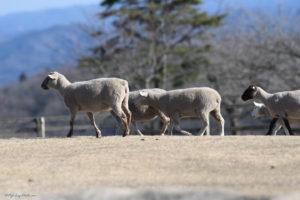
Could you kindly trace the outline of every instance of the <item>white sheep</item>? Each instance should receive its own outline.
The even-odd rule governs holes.
[[[242,100],[246,101],[250,99],[255,99],[261,101],[268,109],[270,113],[273,118],[272,122],[270,124],[270,131],[274,128],[276,122],[279,118],[283,127],[286,134],[294,135],[290,127],[289,120],[287,119],[300,119],[300,90],[290,91],[279,92],[271,94],[265,91],[261,88],[253,85],[250,85],[241,96]]]
[[[200,118],[202,122],[202,126],[199,133],[202,137],[206,130],[207,135],[210,135],[209,124],[209,114],[211,114],[218,122],[220,126],[220,135],[224,136],[224,120],[220,112],[221,98],[218,92],[213,89],[205,87],[200,87],[196,88],[191,88],[174,90],[168,91],[164,93],[157,93],[149,91],[139,91],[139,97],[136,101],[138,105],[149,105],[163,112],[171,121],[170,131],[171,135],[174,124],[176,130],[186,135],[192,135],[187,131],[181,130],[179,123],[179,119],[186,117],[196,117]]]
[[[253,111],[252,109],[251,115],[254,119],[261,118],[267,118],[271,117],[271,116],[267,108],[263,103],[253,102],[254,104]],[[268,135],[276,135],[279,130],[281,129],[282,125],[280,122],[281,121],[277,121],[274,128],[269,130],[267,134]],[[299,125],[300,123],[300,119],[290,119],[288,118],[290,124],[295,125]]]
[[[94,119],[93,112],[101,112],[111,110],[119,119],[119,121],[122,121],[126,128],[125,133],[124,131],[123,136],[129,135],[129,126],[131,122],[131,113],[128,107],[129,90],[127,81],[122,79],[114,78],[101,78],[85,81],[71,83],[67,80],[65,76],[57,72],[50,72],[42,83],[41,87],[46,90],[51,88],[57,90],[64,99],[64,103],[69,109],[71,115],[70,126],[70,130],[67,137],[71,137],[73,134],[73,126],[76,115],[78,111],[85,111],[89,118],[91,123],[94,127],[96,131],[96,137],[101,137],[101,132],[97,126]]]
[[[131,112],[132,119],[131,123],[140,135],[143,136],[142,132],[137,128],[136,122],[143,122],[153,120],[157,118],[158,116],[163,122],[163,126],[160,134],[163,136],[165,133],[170,122],[170,119],[163,114],[162,112],[151,106],[147,105],[137,105],[136,102],[137,98],[138,100],[139,92],[141,91],[131,91],[129,94],[129,108]],[[156,88],[152,88],[154,89],[144,89],[144,91],[147,91],[159,93],[164,93],[167,91],[162,89]],[[113,112],[112,115],[114,115]]]

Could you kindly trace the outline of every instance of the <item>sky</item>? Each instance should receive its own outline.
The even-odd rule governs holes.
[[[0,0],[0,16],[20,12],[36,11],[41,10],[53,8],[65,7],[75,5],[100,4],[98,3],[102,0]]]
[[[55,8],[65,7],[75,5],[99,4],[100,0],[0,0],[0,16],[1,16],[13,13],[22,12],[35,11],[48,9]],[[269,8],[279,4],[287,4],[294,5],[299,3],[299,0],[204,0],[206,8],[218,8],[221,4],[221,7],[245,7],[254,9],[259,8]]]
[[[287,9],[290,10],[299,9],[300,5],[300,1],[298,0],[204,0],[204,10],[217,10],[221,8],[222,9],[241,8],[245,8],[249,10],[259,10],[263,11],[268,9],[269,10]]]

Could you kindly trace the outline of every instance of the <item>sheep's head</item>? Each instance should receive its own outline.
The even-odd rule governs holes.
[[[258,89],[256,86],[252,85],[250,85],[245,91],[242,95],[241,97],[243,101],[248,101],[246,100],[252,99],[256,96]]]
[[[46,78],[44,80],[41,85],[42,88],[46,90],[49,90],[47,89],[55,87],[56,83],[57,85],[57,81],[59,74],[60,73],[54,72],[50,72]]]

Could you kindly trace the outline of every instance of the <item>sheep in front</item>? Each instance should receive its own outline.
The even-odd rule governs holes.
[[[254,104],[253,111],[252,109],[251,115],[254,119],[261,118],[267,118],[271,117],[271,116],[267,108],[263,103],[253,102]],[[282,128],[282,123],[281,125],[280,121],[277,121],[274,128],[269,130],[267,134],[265,135],[276,135],[278,131]],[[300,125],[300,119],[290,119],[288,118],[289,123],[293,125]]]
[[[175,124],[175,129],[180,132],[186,135],[191,135],[191,133],[180,128],[179,124],[180,118],[191,117],[196,117],[200,118],[202,122],[202,126],[199,133],[202,137],[206,130],[207,135],[210,135],[209,122],[209,117],[210,113],[218,122],[220,127],[220,135],[224,137],[224,120],[221,114],[220,109],[221,101],[221,97],[217,91],[213,89],[205,87],[198,87],[196,88],[191,88],[174,90],[168,91],[164,93],[157,93],[143,90],[139,92],[139,97],[136,101],[137,105],[149,105],[163,112],[171,121],[170,132],[172,135],[172,130]]]
[[[165,133],[170,122],[170,119],[164,115],[161,111],[149,105],[137,105],[137,101],[139,97],[139,92],[141,91],[137,90],[139,91],[131,91],[129,94],[129,108],[131,112],[132,116],[132,120],[131,123],[133,126],[141,136],[143,136],[142,132],[139,130],[136,123],[139,122],[143,122],[153,120],[157,118],[158,117],[162,120],[163,124],[160,135],[161,133],[162,137]],[[162,94],[166,92],[167,91],[159,88],[152,88],[150,89],[143,89],[143,91],[158,93]],[[112,115],[114,115],[113,112]]]
[[[129,90],[127,81],[122,79],[114,78],[101,78],[85,81],[71,83],[67,80],[65,76],[57,72],[50,72],[42,83],[41,87],[46,90],[51,88],[57,90],[63,98],[65,104],[69,109],[71,115],[70,126],[70,130],[67,137],[71,137],[73,134],[73,126],[76,115],[78,111],[85,111],[96,131],[96,137],[101,137],[101,132],[97,126],[94,117],[93,112],[101,112],[111,110],[119,119],[124,125],[126,129],[122,136],[129,135],[129,126],[131,122],[131,113],[128,107]]]
[[[286,134],[294,135],[289,123],[289,119],[300,119],[300,90],[290,91],[279,92],[271,94],[265,91],[259,87],[254,85],[250,85],[244,92],[241,97],[244,102],[251,99],[255,99],[261,101],[267,108],[273,118],[270,124],[269,130],[273,130],[274,127],[279,118]]]

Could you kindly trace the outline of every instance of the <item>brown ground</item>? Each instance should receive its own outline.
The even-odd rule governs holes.
[[[300,137],[270,136],[227,136],[223,137],[217,136],[206,137],[192,136],[148,136],[144,137],[136,136],[131,136],[123,138],[119,136],[113,136],[99,139],[92,137],[60,138],[38,139],[0,139],[0,195],[15,193],[42,195],[43,194],[64,193],[80,189],[100,187],[129,187],[176,186],[222,188],[243,191],[249,194],[270,195],[281,193],[300,191]]]

